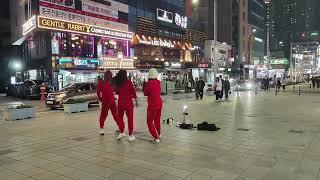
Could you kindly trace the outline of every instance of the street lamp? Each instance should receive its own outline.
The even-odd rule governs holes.
[[[15,71],[20,71],[22,68],[22,66],[21,62],[17,61],[15,61],[14,63],[13,61],[13,66],[12,66]]]
[[[192,4],[197,5],[199,1],[200,0],[192,0]]]

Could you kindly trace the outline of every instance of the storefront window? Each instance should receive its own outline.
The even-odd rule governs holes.
[[[100,38],[100,41],[99,39],[97,47],[98,53],[98,57],[124,57],[129,58],[130,56],[130,45],[129,41],[119,40],[114,39],[110,38]]]
[[[71,33],[67,33],[57,32],[59,33],[54,33],[54,36],[57,36],[52,38],[54,40],[58,40],[60,54],[64,56],[81,57],[93,57],[94,55],[95,48],[94,47],[94,37],[92,36],[83,35]]]

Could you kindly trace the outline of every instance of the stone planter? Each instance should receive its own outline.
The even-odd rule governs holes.
[[[71,113],[84,112],[88,111],[88,103],[78,103],[74,104],[64,104],[64,112],[67,113]]]
[[[5,113],[5,119],[9,121],[10,120],[20,120],[25,119],[32,118],[36,117],[35,113],[35,109],[33,108],[23,108],[21,109],[8,109]]]

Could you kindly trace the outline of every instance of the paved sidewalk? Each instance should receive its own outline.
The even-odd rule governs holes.
[[[109,118],[107,122],[108,134],[102,137],[98,135],[98,121],[99,111],[94,109],[86,113],[66,114],[60,111],[50,111],[46,114],[38,114],[38,118],[11,122],[0,120],[0,179],[8,180],[13,179],[38,179],[43,180],[75,179],[138,180],[150,179],[161,180],[206,180],[253,180],[257,179],[272,180],[299,180],[316,179],[319,173],[320,163],[320,117],[320,97],[291,95],[285,96],[275,96],[269,93],[261,93],[257,95],[251,92],[240,92],[238,96],[234,97],[230,102],[213,103],[213,97],[207,97],[203,101],[189,100],[169,100],[164,104],[163,119],[171,117],[179,121],[182,117],[182,105],[188,105],[190,112],[190,122],[196,124],[203,121],[216,124],[222,129],[217,132],[200,132],[196,130],[182,130],[170,125],[163,124],[163,139],[161,144],[149,144],[151,137],[146,127],[146,106],[145,99],[141,101],[141,105],[135,110],[135,133],[138,139],[131,144],[125,139],[121,141],[115,140],[115,123]]]

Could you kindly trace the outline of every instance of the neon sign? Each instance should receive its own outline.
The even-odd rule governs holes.
[[[34,16],[28,20],[24,25],[23,23],[23,35],[25,35],[32,31],[32,30],[36,28],[36,16]]]
[[[172,23],[173,23],[173,15],[172,13],[161,9],[157,9],[157,19],[165,22]]]
[[[67,21],[64,21],[45,17],[39,16],[38,19],[38,25],[40,28],[58,30],[77,33],[93,35],[107,37],[118,38],[116,39],[131,40],[132,38],[132,34],[131,32],[127,32],[109,29],[104,28],[95,26]]]

